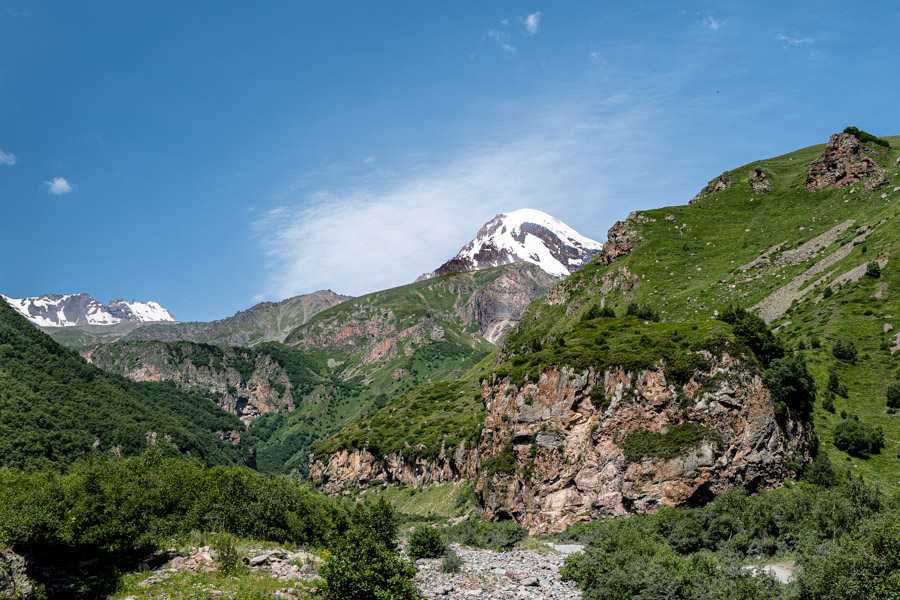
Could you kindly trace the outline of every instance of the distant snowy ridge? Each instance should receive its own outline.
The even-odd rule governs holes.
[[[457,255],[432,272],[419,276],[420,280],[451,273],[483,269],[516,262],[529,262],[537,265],[546,272],[559,277],[565,277],[583,265],[602,249],[602,243],[583,236],[564,223],[541,211],[532,209],[521,209],[508,213],[501,213],[482,227],[474,239],[464,246]]]
[[[108,325],[126,322],[144,322],[175,321],[173,315],[159,304],[153,301],[145,302],[117,300],[110,301],[108,305],[103,305],[86,293],[65,295],[47,294],[36,297],[16,299],[0,294],[7,303],[34,324],[43,327],[63,327],[81,325]]]

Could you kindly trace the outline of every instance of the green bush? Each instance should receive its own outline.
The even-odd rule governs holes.
[[[622,444],[626,459],[630,461],[637,461],[647,457],[667,459],[675,458],[681,454],[688,448],[695,446],[710,434],[710,429],[693,422],[668,426],[667,432],[661,433],[643,429],[635,431],[628,435]]]
[[[635,302],[630,302],[626,309],[626,316],[630,316],[649,321],[657,322],[661,319],[659,313],[648,304],[639,304]]]
[[[732,326],[735,335],[741,343],[748,347],[763,365],[767,365],[776,359],[784,356],[786,351],[783,345],[775,336],[760,317],[736,305],[732,305],[722,311],[718,318]]]
[[[886,394],[887,406],[890,408],[900,408],[900,383],[895,383],[888,386],[886,390]]]
[[[816,485],[827,486],[833,486],[837,484],[837,475],[827,455],[823,452],[818,455],[813,462],[806,467],[803,473],[803,480]]]
[[[770,391],[777,413],[782,414],[786,408],[801,416],[810,414],[816,393],[816,386],[812,376],[809,372],[804,357],[803,353],[795,353],[773,360],[765,375],[765,382]]]
[[[834,398],[834,394],[830,390],[826,390],[822,404],[822,408],[827,411],[831,413],[835,413]]]
[[[447,540],[472,547],[499,550],[508,550],[527,536],[527,530],[512,521],[488,522],[477,519],[473,519],[459,524],[447,529]]]
[[[416,571],[415,567],[387,548],[368,528],[352,527],[331,555],[322,565],[319,572],[324,582],[320,589],[325,600],[417,600],[421,598],[413,582]]]
[[[881,277],[881,271],[880,267],[878,263],[874,261],[868,263],[866,271],[865,276],[869,278],[876,279]]]
[[[407,550],[407,554],[414,560],[422,558],[437,558],[444,554],[446,547],[446,543],[442,534],[438,529],[426,526],[419,527],[410,535]]]
[[[885,445],[883,430],[880,426],[873,426],[860,421],[856,415],[851,415],[836,426],[833,431],[835,447],[852,455],[863,456],[879,452]]]
[[[460,573],[464,565],[463,560],[455,550],[449,547],[441,562],[441,571],[444,573]]]
[[[869,143],[875,144],[889,149],[891,147],[888,141],[877,137],[865,131],[859,129],[853,126],[848,126],[842,132],[852,135],[858,139],[860,143],[864,144]]]
[[[850,362],[855,362],[858,351],[856,345],[851,341],[845,341],[840,339],[835,341],[832,347],[832,353],[834,357],[840,360],[844,360]]]

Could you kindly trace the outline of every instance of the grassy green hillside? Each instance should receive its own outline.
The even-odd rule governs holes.
[[[872,155],[894,184],[868,193],[860,182],[852,187],[808,192],[803,189],[809,164],[823,152],[824,144],[746,165],[727,172],[734,184],[695,203],[643,211],[628,221],[635,249],[606,265],[597,260],[567,278],[548,298],[565,298],[565,302],[538,301],[506,343],[511,346],[524,336],[546,342],[570,335],[588,312],[605,305],[621,317],[630,303],[649,306],[664,320],[673,322],[710,319],[731,304],[775,316],[770,323],[789,346],[804,349],[822,401],[832,370],[847,387],[847,395],[834,397],[835,413],[823,410],[821,401],[815,404],[814,418],[822,448],[834,459],[883,484],[896,485],[900,478],[900,415],[887,410],[885,388],[900,379],[900,355],[891,351],[900,322],[900,235],[896,226],[900,210],[900,174],[898,149]],[[884,450],[865,459],[834,448],[834,427],[842,421],[841,411],[858,415],[864,422],[883,427],[886,444]],[[763,169],[774,189],[768,194],[755,193],[747,181],[757,165]],[[855,363],[834,358],[831,349],[837,340],[853,342],[859,350]],[[879,279],[864,276],[866,266],[873,261],[884,262]],[[893,146],[900,146],[900,138],[890,137]],[[757,305],[769,299],[764,312]]]
[[[813,414],[821,447],[833,460],[882,484],[894,486],[900,481],[900,415],[886,406],[886,388],[900,379],[900,356],[891,350],[900,346],[900,236],[896,226],[900,211],[900,151],[878,148],[870,153],[892,184],[867,192],[862,182],[846,188],[804,191],[808,168],[824,151],[824,144],[742,166],[725,174],[734,184],[692,203],[639,212],[614,229],[634,249],[606,264],[598,258],[567,278],[529,310],[496,355],[482,365],[479,377],[492,372],[519,380],[551,365],[643,364],[690,347],[692,338],[718,328],[725,337],[730,328],[714,318],[729,305],[749,309],[765,317],[787,347],[803,350],[819,391]],[[387,410],[349,428],[315,450],[319,455],[334,448],[357,445],[371,437],[377,447],[394,447],[390,411],[412,411],[422,394],[431,392],[426,389],[408,394]],[[852,416],[883,431],[886,446],[878,453],[852,455],[834,446],[835,427]],[[854,362],[836,358],[831,350],[838,340],[855,344],[859,354]],[[773,189],[767,195],[754,191],[748,180],[758,166],[764,171]],[[657,318],[662,322],[598,318],[610,314],[624,318],[629,309],[643,316]],[[845,388],[840,395],[827,392],[831,372]],[[880,266],[880,278],[866,277],[867,265],[875,260]],[[462,398],[459,410],[474,411],[476,406]],[[834,413],[822,407],[826,394],[834,406]],[[674,346],[665,349],[653,341],[666,339]],[[897,148],[900,137],[885,138]]]
[[[32,325],[4,302],[0,302],[0,465],[34,469],[66,466],[81,456],[94,452],[109,456],[138,454],[154,441],[165,454],[187,453],[209,464],[241,463],[247,458],[239,447],[221,441],[215,432],[244,429],[239,420],[221,410],[204,393],[178,391],[172,383],[136,383],[89,365],[75,352],[62,347]]]

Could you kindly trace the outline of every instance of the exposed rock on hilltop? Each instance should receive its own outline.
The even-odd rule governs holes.
[[[689,202],[689,204],[695,204],[707,197],[715,193],[729,189],[733,185],[733,181],[728,172],[724,172],[719,176],[709,181],[707,185],[692,199]]]
[[[768,194],[773,189],[765,173],[761,167],[756,166],[749,178],[749,183],[754,191],[761,194]]]
[[[603,264],[610,264],[617,258],[631,252],[637,243],[644,240],[637,231],[637,226],[641,224],[655,221],[635,211],[628,215],[625,221],[617,221],[608,232],[608,240],[603,246],[598,260]]]
[[[457,255],[432,272],[420,276],[417,281],[451,273],[483,269],[516,262],[531,262],[547,272],[558,277],[566,277],[591,259],[603,247],[600,243],[578,234],[575,230],[558,220],[540,211],[531,209],[520,209],[512,212],[499,214],[480,229],[475,238],[463,247]]]
[[[865,152],[865,148],[853,134],[840,133],[832,135],[822,155],[809,166],[807,178],[803,188],[807,191],[813,191],[830,188],[847,187],[861,181],[867,180],[864,186],[867,192],[889,184],[876,161]]]

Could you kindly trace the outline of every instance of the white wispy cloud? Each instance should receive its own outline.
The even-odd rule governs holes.
[[[413,169],[410,176],[344,190],[322,190],[296,198],[294,205],[285,204],[268,212],[253,224],[254,232],[268,258],[268,284],[255,299],[279,299],[324,288],[357,295],[412,282],[420,274],[432,270],[451,257],[475,234],[479,227],[498,213],[528,207],[543,210],[567,222],[585,235],[605,239],[605,230],[614,220],[624,218],[616,212],[615,190],[642,176],[629,173],[630,165],[644,165],[639,144],[628,149],[607,142],[612,139],[639,140],[643,117],[637,110],[628,115],[617,111],[618,119],[597,118],[571,109],[537,122],[521,123],[521,133],[508,135],[505,142],[478,145],[440,164]],[[608,209],[612,214],[608,221],[601,217]]]
[[[792,38],[781,33],[779,33],[775,38],[784,43],[784,48],[796,47],[801,46],[812,44],[814,40],[807,38]]]
[[[595,63],[602,64],[606,64],[604,57],[600,53],[600,52],[596,50],[592,47],[590,47],[588,56],[591,61]]]
[[[711,16],[706,16],[703,22],[705,26],[714,31],[718,31],[721,27],[723,23],[722,21],[718,20]]]
[[[539,32],[540,28],[541,17],[541,13],[540,11],[527,15],[524,19],[524,24],[527,32],[531,34],[535,34]]]
[[[8,152],[4,152],[1,148],[0,151],[0,165],[11,166],[16,163],[16,158],[14,154]]]
[[[509,32],[494,29],[489,31],[487,35],[498,43],[503,51],[509,53],[515,53],[517,48],[509,43],[510,37]]]
[[[75,187],[62,177],[56,177],[49,181],[45,181],[44,183],[50,193],[56,195],[62,195],[71,192]]]

